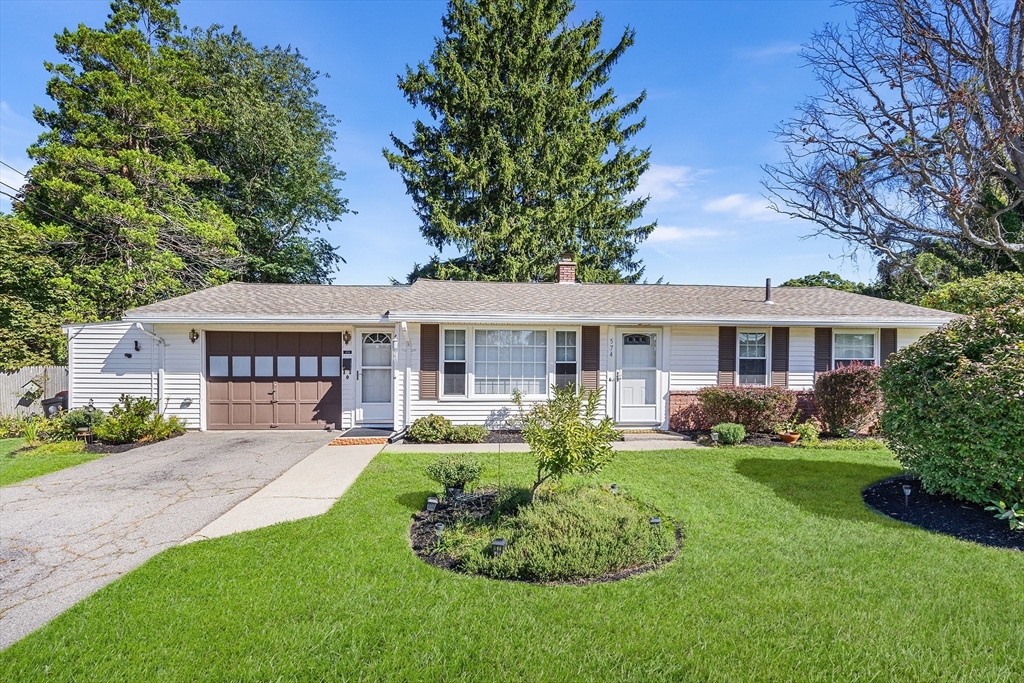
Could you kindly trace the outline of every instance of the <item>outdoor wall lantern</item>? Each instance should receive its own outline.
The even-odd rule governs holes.
[[[651,526],[659,529],[662,521],[660,517],[652,517],[651,519],[650,517],[650,522]]]
[[[199,338],[199,334],[195,328],[192,328],[188,336],[191,343],[195,344]]]
[[[438,522],[434,525],[436,534],[439,538],[442,536],[445,526],[443,523]]]
[[[610,486],[611,492],[614,496],[618,494],[618,487],[617,483],[612,483]]]
[[[426,503],[426,508],[427,512],[434,512],[438,504],[438,499],[432,496],[427,498]]]
[[[494,557],[500,557],[503,553],[505,549],[507,543],[506,539],[502,538],[498,538],[493,541],[491,545],[492,549],[492,553]]]
[[[905,497],[905,508],[909,508],[909,498],[912,489],[910,484],[904,484],[902,487]]]
[[[347,330],[345,330],[342,336],[344,344],[347,345],[350,343],[352,337],[350,332]]]

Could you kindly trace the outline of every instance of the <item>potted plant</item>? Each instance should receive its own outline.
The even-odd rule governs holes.
[[[781,423],[777,425],[775,431],[782,441],[791,445],[795,443],[800,439],[801,435],[796,428],[796,420],[795,418],[787,422]]]
[[[445,490],[445,497],[451,498],[463,492],[468,485],[479,477],[481,466],[476,460],[463,456],[452,455],[439,458],[426,467],[426,472],[429,477],[443,486]]]

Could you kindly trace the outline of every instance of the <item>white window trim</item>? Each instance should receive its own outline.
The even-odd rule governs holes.
[[[523,394],[524,401],[539,401],[548,399],[553,395],[551,388],[556,379],[556,337],[555,333],[565,331],[576,332],[576,380],[577,386],[581,381],[582,328],[569,326],[520,325],[465,325],[451,324],[439,326],[438,362],[439,360],[438,402],[507,402],[511,400],[511,391],[508,395],[498,394],[478,394],[475,390],[475,331],[480,330],[510,329],[542,331],[546,332],[546,392],[538,394]],[[444,336],[446,330],[464,330],[466,334],[466,393],[462,395],[444,395]]]
[[[830,370],[834,370],[838,367],[836,363],[837,360],[848,360],[848,359],[836,359],[836,336],[839,334],[873,334],[873,356],[872,361],[874,366],[880,366],[880,328],[833,328],[831,338],[831,365]]]
[[[735,386],[740,387],[770,387],[771,383],[772,369],[771,365],[772,349],[772,332],[770,327],[768,328],[737,328],[736,340]],[[765,354],[766,367],[765,380],[764,384],[740,384],[740,335],[744,333],[765,333]]]

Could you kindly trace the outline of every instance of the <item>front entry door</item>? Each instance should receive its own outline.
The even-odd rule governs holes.
[[[619,340],[620,344],[617,401],[617,422],[627,424],[659,424],[658,407],[657,334],[629,332],[621,334]]]
[[[372,424],[389,425],[393,423],[393,399],[392,334],[383,332],[359,332],[358,337],[356,381],[356,421],[361,424]]]

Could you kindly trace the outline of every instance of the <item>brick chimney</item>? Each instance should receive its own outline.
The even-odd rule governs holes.
[[[576,264],[571,254],[566,253],[561,255],[557,267],[557,281],[560,283],[576,283]]]

